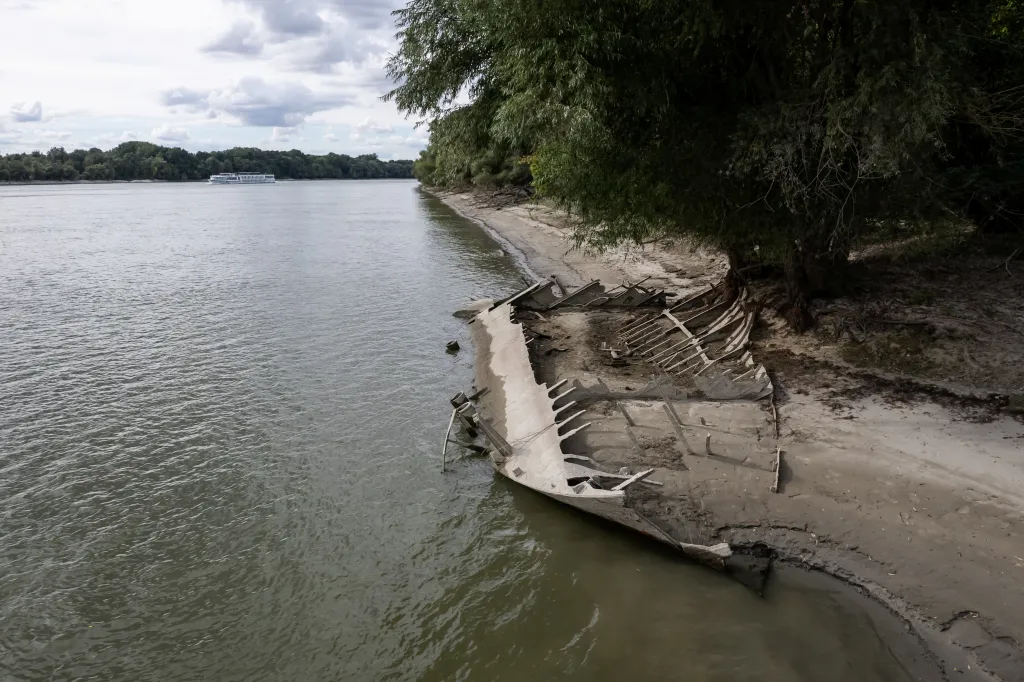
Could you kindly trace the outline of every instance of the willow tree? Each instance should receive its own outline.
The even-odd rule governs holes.
[[[989,2],[824,0],[803,5],[761,0],[413,0],[398,15],[400,47],[388,66],[399,84],[389,95],[403,110],[429,119],[445,133],[432,142],[437,152],[462,156],[475,144],[505,144],[510,149],[528,146],[536,189],[565,206],[576,220],[576,239],[597,247],[682,233],[726,249],[734,266],[752,259],[777,265],[785,272],[793,325],[806,325],[808,298],[838,280],[852,243],[887,221],[915,220],[952,210],[947,184],[950,155],[945,143],[951,124],[967,125],[972,136],[992,140],[996,129],[971,112],[991,110],[994,83],[977,69],[977,46],[998,43],[1009,61],[1020,64],[1020,52],[992,29],[993,6]]]

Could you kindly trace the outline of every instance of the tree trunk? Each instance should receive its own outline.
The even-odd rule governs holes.
[[[745,283],[744,279],[740,272],[745,267],[746,262],[739,250],[727,249],[726,253],[728,258],[729,269],[724,279],[726,296],[731,299],[739,295],[740,290]]]
[[[814,249],[805,244],[793,246],[788,256],[784,273],[786,294],[786,303],[782,311],[790,327],[801,334],[813,327],[815,321],[809,305],[814,298],[824,295],[838,295],[842,290],[845,279],[848,251],[829,251],[825,248]]]

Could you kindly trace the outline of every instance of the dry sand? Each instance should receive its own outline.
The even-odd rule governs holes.
[[[948,677],[1024,681],[1024,420],[1005,409],[1006,398],[987,394],[985,386],[941,384],[852,367],[817,339],[784,334],[770,318],[753,350],[774,378],[784,464],[779,493],[770,493],[775,427],[766,403],[675,403],[683,422],[693,424],[682,444],[667,420],[663,402],[635,400],[627,404],[640,445],[627,442],[624,417],[609,409],[576,445],[607,465],[655,466],[666,491],[644,510],[681,536],[726,541],[740,547],[770,546],[777,560],[822,570],[857,586],[893,610],[942,658]],[[648,284],[687,294],[719,280],[727,267],[721,254],[680,246],[590,254],[573,250],[557,213],[541,206],[522,205],[501,209],[485,208],[469,194],[442,195],[446,204],[495,233],[539,276],[555,275],[570,288],[594,279],[614,284],[652,277]],[[610,371],[595,354],[607,332],[599,318],[564,312],[543,322],[550,346],[573,348],[556,354],[543,370],[553,378],[577,378],[587,385],[601,377],[613,392],[626,394],[649,379],[637,365]],[[1005,372],[989,371],[986,375],[1018,377],[1024,357],[1019,353]],[[702,448],[706,432],[712,434],[714,458],[690,455]],[[1024,348],[1024,338],[998,344],[1003,354]],[[564,343],[589,336],[591,344]]]

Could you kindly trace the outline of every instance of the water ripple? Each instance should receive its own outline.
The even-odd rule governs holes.
[[[631,666],[643,660],[651,679],[667,679],[652,647],[627,632],[684,631],[690,619],[726,609],[751,611],[751,596],[723,581],[619,537],[494,479],[487,464],[467,458],[441,476],[438,451],[451,395],[473,382],[469,355],[446,356],[444,342],[458,337],[468,349],[465,326],[449,314],[474,295],[499,295],[520,283],[513,263],[486,236],[404,182],[286,183],[271,188],[223,188],[198,185],[0,188],[0,559],[0,678],[7,680],[268,680],[637,679]],[[746,679],[714,672],[723,646],[688,631],[697,679]],[[764,672],[778,656],[757,641],[746,647]],[[728,618],[702,626],[710,633],[728,631]]]

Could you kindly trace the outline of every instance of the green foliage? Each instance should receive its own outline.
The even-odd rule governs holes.
[[[568,209],[577,223],[576,239],[598,247],[680,233],[722,247],[738,260],[755,259],[784,267],[796,299],[819,287],[809,271],[832,267],[884,225],[965,212],[987,182],[992,205],[1006,207],[1009,196],[1023,196],[1020,144],[1024,130],[1024,55],[1019,30],[1020,0],[982,1],[920,0],[886,4],[864,0],[827,0],[799,5],[765,0],[512,0],[413,0],[398,14],[400,47],[389,64],[389,74],[400,83],[388,96],[403,110],[431,119],[430,167],[420,178],[431,184],[495,183],[495,159],[527,156],[535,189]]]
[[[398,52],[388,64],[390,77],[406,82],[385,96],[402,110],[421,116],[433,116],[430,126],[431,143],[428,149],[431,169],[417,176],[424,184],[449,187],[472,185],[487,187],[530,184],[529,168],[520,159],[535,146],[528,134],[494,136],[492,125],[506,100],[496,85],[490,69],[493,52],[500,46],[490,39],[495,35],[488,23],[493,16],[489,5],[468,0],[431,0],[427,2],[412,2],[397,14],[402,37]],[[465,105],[455,105],[461,93],[468,94],[472,101]]]
[[[513,143],[496,139],[491,135],[490,128],[494,113],[494,100],[486,97],[472,104],[452,110],[448,115],[437,119],[430,126],[431,141],[424,157],[421,172],[417,177],[426,185],[449,187],[472,185],[487,187],[529,184],[532,178],[527,164],[522,161],[523,152],[530,146],[523,142]]]
[[[1022,0],[1000,0],[994,4],[990,24],[976,30],[983,35],[988,30],[995,39],[975,41],[966,61],[975,84],[977,96],[968,102],[963,111],[944,131],[943,144],[948,156],[944,184],[955,208],[989,232],[1024,233],[1024,100],[1024,10]]]
[[[180,148],[168,148],[145,142],[126,142],[106,152],[96,148],[67,152],[62,148],[53,148],[45,155],[35,152],[28,154],[10,154],[0,157],[0,181],[7,182],[89,180],[159,180],[172,181],[201,180],[220,172],[250,172],[273,173],[278,179],[373,178],[412,178],[414,162],[410,160],[382,161],[374,154],[352,157],[344,154],[308,155],[296,150],[286,152],[261,150],[253,148],[236,148],[220,152],[202,152],[192,153]]]
[[[997,38],[1019,45],[1024,43],[1024,0],[1005,0],[998,2],[993,10],[991,22],[992,32]]]
[[[434,184],[432,181],[433,175],[436,170],[436,161],[434,152],[429,148],[420,152],[420,158],[413,162],[413,176],[422,183],[429,185]]]
[[[97,163],[87,166],[82,175],[82,179],[98,181],[99,180],[110,180],[114,179],[114,170],[105,163]]]

